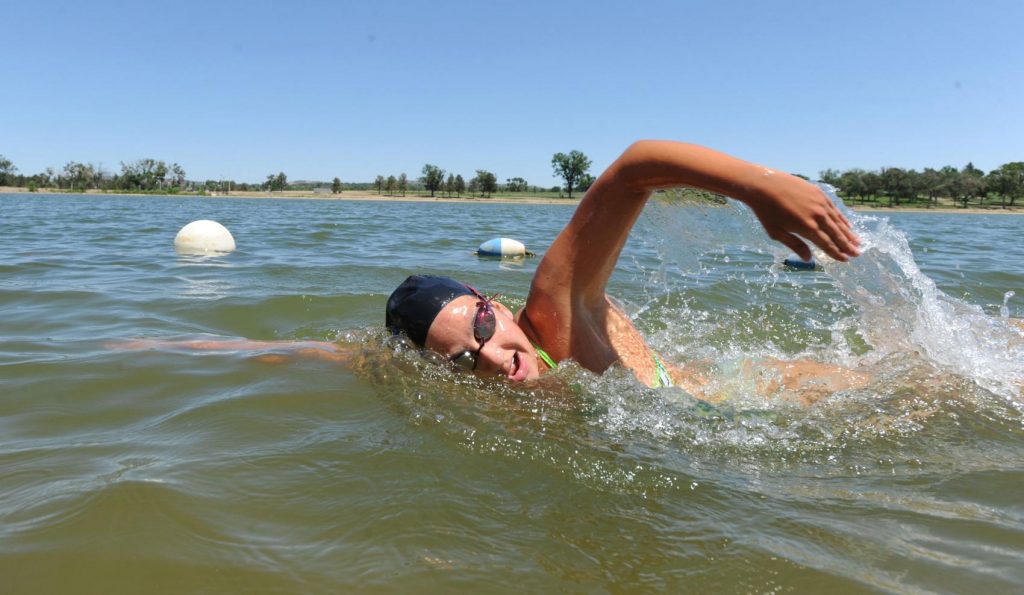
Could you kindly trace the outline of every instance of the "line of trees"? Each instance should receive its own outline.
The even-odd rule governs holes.
[[[935,206],[945,199],[961,206],[995,204],[1012,207],[1024,196],[1024,161],[1008,162],[986,173],[970,163],[960,169],[950,166],[920,171],[891,167],[870,171],[859,169],[840,170],[828,169],[820,172],[820,179],[836,187],[841,195],[851,202]],[[74,191],[88,190],[167,193],[190,191],[269,190],[312,189],[320,183],[290,183],[284,172],[268,175],[263,183],[252,184],[230,180],[189,181],[183,167],[177,163],[148,158],[120,163],[120,172],[111,172],[96,164],[70,161],[60,171],[50,168],[33,175],[21,175],[12,161],[0,154],[0,186],[28,187],[30,191],[46,187]],[[409,191],[428,191],[432,197],[440,192],[448,196],[478,195],[489,196],[500,191],[511,193],[527,192],[531,189],[524,177],[508,177],[502,189],[493,172],[481,169],[467,182],[462,176],[446,172],[435,164],[424,164],[419,180],[410,180],[405,173],[395,176],[378,176],[374,182],[347,184],[350,188],[405,195]],[[566,153],[555,153],[551,161],[554,176],[562,179],[564,185],[551,188],[554,192],[565,191],[571,199],[574,193],[586,191],[595,179],[589,172],[592,161],[577,149]],[[336,194],[342,191],[341,179],[335,177],[330,190]]]
[[[448,197],[461,196],[466,193],[487,197],[501,190],[494,173],[486,170],[476,170],[476,175],[467,183],[461,174],[449,173],[435,164],[424,164],[419,180],[410,181],[403,172],[399,177],[378,175],[373,183],[373,188],[379,193],[393,196],[399,193],[404,197],[409,189],[429,192],[431,197],[435,197],[439,192]],[[503,190],[507,192],[525,192],[529,190],[528,182],[521,177],[509,178]]]
[[[120,162],[120,173],[109,172],[100,165],[70,161],[59,171],[48,167],[44,172],[28,176],[17,174],[17,169],[11,161],[0,155],[0,185],[24,186],[33,189],[41,187],[52,187],[74,191],[82,191],[91,189],[133,191],[149,191],[174,192],[185,189],[187,183],[185,170],[178,164],[149,158],[130,162]]]
[[[200,181],[188,180],[184,168],[178,164],[150,158],[120,163],[121,171],[117,173],[108,172],[100,165],[70,161],[59,172],[50,167],[44,172],[29,176],[19,175],[17,166],[0,154],[0,186],[28,187],[31,192],[41,188],[54,188],[78,192],[90,190],[163,193],[192,192],[217,192],[265,190],[273,192],[291,189],[312,190],[320,183],[290,183],[285,172],[267,175],[265,181],[253,184],[224,179]],[[398,176],[379,176],[370,184],[348,184],[351,189],[375,188],[378,194],[405,195],[410,190],[426,190],[433,196],[440,192],[448,196],[461,196],[466,193],[486,197],[500,191],[511,193],[529,192],[531,188],[526,179],[519,177],[507,178],[504,187],[499,186],[496,174],[487,170],[476,170],[476,175],[467,182],[461,174],[452,174],[433,164],[425,164],[420,179],[411,182],[405,173]],[[568,154],[558,153],[551,159],[555,176],[564,179],[564,187],[555,186],[549,191],[558,192],[564,190],[571,199],[574,191],[585,191],[595,179],[588,172],[591,162],[583,153],[574,150]],[[334,177],[330,191],[336,195],[343,190],[341,179]],[[533,185],[533,192],[542,191]]]
[[[59,170],[49,167],[42,172],[31,175],[18,174],[18,168],[8,159],[0,154],[0,186],[27,187],[31,192],[41,188],[53,188],[75,192],[94,190],[110,192],[131,192],[173,194],[185,191],[226,191],[231,188],[238,190],[257,190],[273,185],[275,189],[287,187],[287,177],[282,173],[268,176],[268,181],[262,184],[252,184],[230,180],[188,180],[186,170],[177,163],[169,163],[162,160],[147,158],[120,163],[120,172],[109,171],[99,164],[70,161]]]
[[[943,197],[966,208],[972,201],[979,205],[992,204],[998,200],[1002,207],[1014,206],[1016,200],[1024,195],[1024,162],[1009,162],[987,173],[969,163],[960,169],[948,165],[939,169],[926,168],[922,171],[890,167],[872,171],[853,169],[842,171],[831,169],[820,172],[821,180],[837,188],[840,195],[846,199],[863,203],[885,201],[890,206],[923,203],[927,206],[936,206]]]
[[[379,195],[383,191],[387,193],[390,197],[400,192],[404,197],[410,186],[408,178],[406,174],[402,173],[397,178],[393,175],[386,178],[380,175],[377,176],[373,184]]]
[[[493,173],[486,170],[476,170],[476,176],[467,184],[462,176],[448,173],[447,180],[445,176],[447,172],[434,164],[425,164],[422,170],[422,176],[419,180],[423,188],[428,191],[432,197],[438,192],[445,192],[449,197],[453,194],[460,196],[467,191],[471,194],[478,194],[482,196],[488,196],[498,191],[497,176]]]

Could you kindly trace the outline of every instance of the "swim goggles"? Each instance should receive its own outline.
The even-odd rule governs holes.
[[[469,285],[465,285],[477,298],[476,311],[473,321],[473,338],[480,343],[479,348],[474,351],[468,350],[450,357],[448,361],[458,369],[470,372],[475,371],[478,363],[479,356],[486,342],[493,337],[496,327],[496,317],[491,303],[501,294],[494,294],[488,298]]]

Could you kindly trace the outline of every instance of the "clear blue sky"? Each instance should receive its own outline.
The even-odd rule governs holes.
[[[596,174],[635,138],[670,138],[708,145],[779,169],[813,175],[825,168],[963,166],[968,160],[986,171],[1006,162],[1024,160],[1024,1],[830,2],[825,1],[487,2],[476,1],[244,2],[96,2],[36,0],[4,3],[0,55],[0,152],[26,174],[75,160],[118,171],[120,162],[148,157],[181,163],[190,178],[259,181],[280,170],[292,179],[371,181],[377,174],[418,176],[425,162],[471,178],[476,168],[494,171],[500,180],[519,175],[535,185],[552,186],[551,154],[578,148],[592,158]]]

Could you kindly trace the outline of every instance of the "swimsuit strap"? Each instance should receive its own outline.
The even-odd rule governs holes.
[[[557,364],[540,346],[535,343],[531,341],[531,344],[535,349],[539,358],[551,369],[557,368]]]
[[[652,352],[652,356],[655,366],[655,376],[652,384],[652,388],[672,387],[673,383],[672,379],[658,355]]]
[[[655,376],[652,384],[652,388],[665,388],[674,386],[672,379],[659,356],[652,352],[652,356],[655,367]],[[531,341],[531,344],[535,349],[539,358],[551,369],[557,369],[557,363],[538,345]]]

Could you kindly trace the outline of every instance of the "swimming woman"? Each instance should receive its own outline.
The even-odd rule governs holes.
[[[808,239],[835,260],[844,261],[859,254],[857,238],[843,214],[816,186],[796,177],[695,145],[664,141],[639,141],[630,146],[591,186],[570,220],[539,263],[524,308],[516,313],[469,286],[444,277],[411,276],[397,288],[386,303],[386,324],[392,332],[405,334],[415,345],[438,353],[459,366],[482,376],[500,376],[515,382],[534,379],[561,361],[569,359],[598,374],[616,364],[627,367],[643,383],[653,387],[681,384],[693,393],[699,378],[667,366],[649,346],[627,316],[605,295],[605,288],[632,227],[654,190],[686,186],[703,189],[738,199],[752,209],[771,238],[783,243],[807,261],[812,253],[801,238]],[[805,376],[810,371],[806,362],[799,372]]]
[[[394,334],[404,334],[416,346],[438,353],[453,364],[481,376],[499,377],[518,382],[534,379],[566,359],[598,374],[617,364],[629,369],[639,381],[651,387],[678,385],[699,396],[702,376],[667,365],[649,346],[627,316],[604,292],[629,233],[651,195],[655,190],[679,187],[699,188],[735,198],[751,208],[771,238],[787,246],[806,261],[812,257],[806,239],[839,262],[859,255],[858,240],[847,219],[820,189],[802,179],[695,145],[668,141],[639,141],[630,146],[598,177],[537,267],[524,308],[517,313],[471,287],[446,277],[410,276],[391,295],[386,306],[386,325]],[[836,368],[809,361],[771,364],[780,372],[783,386],[799,385],[801,378],[836,375]],[[202,349],[271,349],[283,346],[277,342],[231,341],[192,341],[173,344]],[[334,343],[294,342],[289,349],[303,354],[342,360],[346,356]],[[167,345],[160,341],[139,341],[130,347]],[[836,391],[850,383],[838,381]]]

